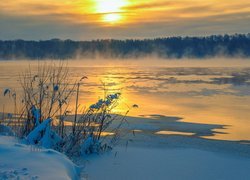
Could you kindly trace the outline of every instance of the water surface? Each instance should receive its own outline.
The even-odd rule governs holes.
[[[244,67],[192,67],[144,66],[115,66],[109,67],[105,66],[93,67],[86,67],[84,61],[74,62],[69,61],[68,65],[70,69],[70,76],[74,79],[80,78],[85,74],[88,78],[81,87],[80,96],[80,103],[85,106],[95,103],[98,99],[103,97],[103,87],[101,82],[104,82],[109,92],[121,92],[122,96],[120,104],[115,111],[121,113],[125,112],[128,108],[134,104],[138,104],[139,108],[131,110],[129,115],[138,117],[150,115],[156,115],[173,116],[183,118],[179,121],[197,123],[227,125],[223,129],[219,129],[215,136],[209,136],[208,138],[231,140],[250,140],[250,68]],[[20,88],[19,81],[20,73],[29,67],[37,68],[37,62],[19,62],[0,62],[0,89],[11,88],[16,90],[20,94]],[[8,97],[0,95],[0,108],[10,112],[13,106]]]

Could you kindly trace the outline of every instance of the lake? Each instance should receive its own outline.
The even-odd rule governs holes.
[[[116,113],[123,113],[134,104],[138,104],[139,108],[131,109],[129,116],[140,117],[145,117],[155,115],[180,117],[180,121],[186,122],[225,125],[223,129],[214,130],[216,135],[203,138],[230,140],[250,140],[250,68],[241,66],[220,67],[198,66],[195,67],[183,65],[178,61],[176,68],[171,61],[171,66],[163,65],[157,65],[151,66],[149,65],[141,66],[133,64],[128,65],[114,64],[110,65],[104,64],[92,66],[84,61],[67,61],[70,72],[71,79],[78,79],[84,75],[88,77],[80,87],[80,104],[87,107],[103,97],[103,82],[109,92],[120,92],[122,95],[119,106],[115,110]],[[29,66],[35,70],[38,64],[36,61],[18,61],[6,62],[2,61],[0,64],[0,88],[2,92],[7,88],[15,89],[17,94],[21,94],[19,80],[21,72],[28,68]],[[9,97],[0,96],[0,109],[4,109],[5,112],[11,112],[13,107]],[[93,64],[98,63],[93,60]]]

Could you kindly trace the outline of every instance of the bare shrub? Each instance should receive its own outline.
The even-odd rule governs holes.
[[[17,107],[21,107],[17,117],[18,125],[15,125],[15,132],[18,137],[27,139],[27,143],[34,145],[43,146],[47,148],[52,148],[68,155],[69,156],[76,156],[93,153],[98,153],[112,149],[119,138],[121,127],[126,120],[126,116],[131,108],[129,108],[124,115],[113,114],[113,110],[118,104],[121,94],[117,93],[109,94],[105,89],[104,98],[99,100],[79,113],[79,107],[78,98],[79,100],[80,87],[86,76],[81,77],[78,81],[69,78],[69,69],[62,64],[57,65],[48,65],[39,65],[37,71],[34,71],[30,68],[20,76],[20,80],[22,89],[21,102],[17,102],[16,93],[12,98],[14,101],[14,110],[16,113]],[[73,115],[68,109],[72,99],[75,99],[75,107]],[[112,136],[108,138],[104,134],[107,130]],[[72,124],[71,126],[65,126],[66,121]],[[11,92],[7,91],[4,95]]]
[[[79,153],[84,154],[99,153],[107,150],[112,149],[112,145],[114,145],[115,141],[118,140],[119,132],[121,125],[125,122],[125,118],[128,112],[124,115],[113,114],[113,110],[118,104],[119,99],[121,94],[119,92],[114,94],[110,94],[105,97],[105,99],[99,99],[99,101],[88,108],[81,114],[76,123],[76,127],[75,134],[70,134],[68,138],[70,143],[65,146],[65,152],[70,155],[79,154]],[[107,136],[102,133],[108,133],[112,135],[112,138],[109,138],[106,142]],[[116,122],[115,125],[111,126],[114,121]],[[108,129],[110,130],[107,132],[105,131]]]
[[[48,65],[44,64],[46,65],[39,66],[36,74],[30,69],[23,73],[20,77],[21,86],[23,91],[23,95],[22,102],[23,106],[20,118],[25,120],[24,121],[22,129],[20,133],[20,137],[24,137],[28,135],[35,127],[41,123],[44,119],[53,118],[59,113],[59,122],[53,121],[53,125],[56,124],[57,131],[59,135],[63,136],[64,130],[64,123],[62,119],[63,114],[67,112],[68,105],[73,94],[75,86],[75,82],[72,84],[68,76],[69,75],[69,71],[67,67],[61,64],[59,66],[53,65]]]

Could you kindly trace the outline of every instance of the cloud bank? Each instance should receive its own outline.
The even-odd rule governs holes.
[[[104,0],[87,0],[83,1],[77,0],[69,0],[65,1],[57,0],[46,0],[42,1],[36,0],[13,0],[11,1],[3,1],[0,5],[0,27],[1,25],[0,39],[20,39],[35,40],[57,38],[79,40],[104,39],[111,38],[119,39],[136,38],[146,38],[170,36],[203,35],[231,33],[248,33],[250,28],[250,2],[247,0],[219,0],[221,1],[211,0],[204,1],[196,0],[179,0],[175,1],[171,0],[143,0],[119,0],[124,1],[123,5],[114,12],[115,8],[108,9],[104,7],[100,10],[97,9]],[[108,13],[112,13],[119,14],[122,18],[121,22],[111,23],[103,22],[103,16]]]

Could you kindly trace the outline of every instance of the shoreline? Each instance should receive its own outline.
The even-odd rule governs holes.
[[[90,155],[84,163],[85,167],[81,175],[81,179],[89,179],[93,180],[104,179],[122,179],[126,180],[149,179],[171,179],[178,180],[195,179],[212,180],[210,179],[219,180],[236,180],[234,179],[248,180],[250,176],[249,168],[250,164],[250,156],[233,155],[230,153],[221,153],[205,150],[191,148],[175,147],[170,148],[150,147],[125,147],[118,146],[111,152],[100,155]]]

